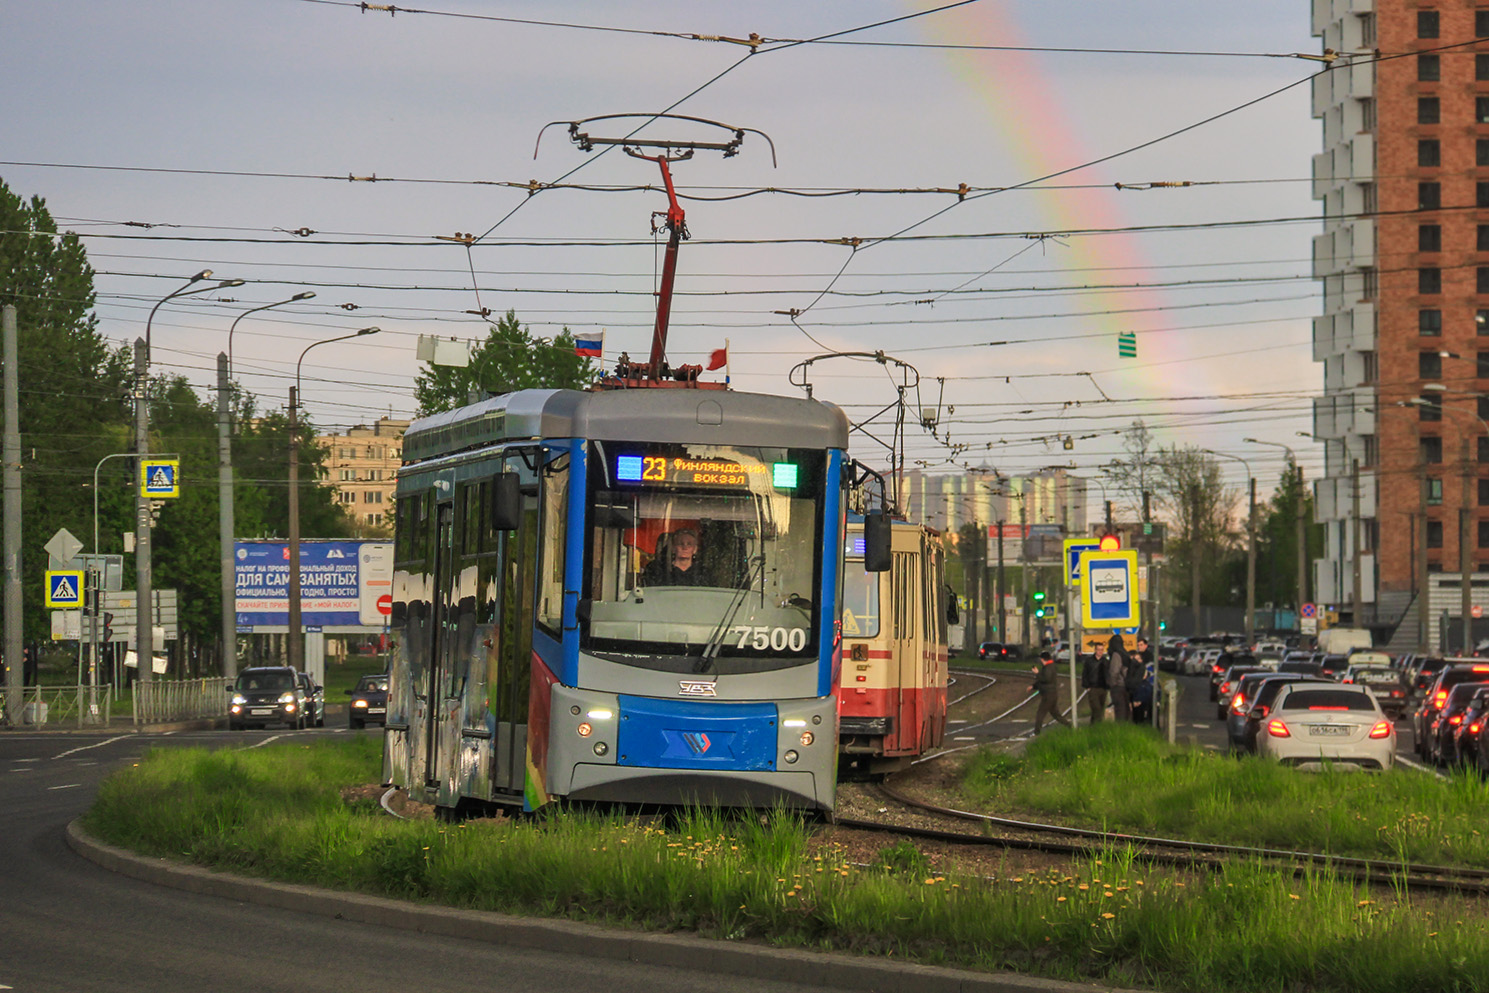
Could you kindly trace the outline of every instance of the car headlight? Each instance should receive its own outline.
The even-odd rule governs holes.
[[[247,701],[246,697],[241,694],[236,694],[231,698],[231,703],[239,706],[246,705],[248,701]]]
[[[296,700],[294,692],[284,692],[279,696],[278,701],[281,704],[293,704]]]
[[[355,699],[351,705],[355,708],[368,708],[368,702],[364,699]]]

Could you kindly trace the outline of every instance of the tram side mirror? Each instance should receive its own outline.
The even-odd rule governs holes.
[[[492,479],[492,496],[490,512],[490,524],[492,529],[498,531],[513,531],[519,528],[521,517],[521,497],[519,476],[513,472],[505,472]]]
[[[880,572],[889,571],[891,564],[891,526],[886,514],[881,510],[868,513],[864,518],[864,537],[865,541],[864,560],[865,572]]]

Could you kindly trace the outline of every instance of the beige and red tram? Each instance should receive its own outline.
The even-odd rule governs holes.
[[[940,532],[922,525],[895,519],[892,523],[891,566],[887,572],[867,573],[860,569],[846,568],[842,607],[843,657],[839,696],[839,778],[877,777],[892,772],[941,743],[946,722],[949,592],[944,579],[944,549]],[[849,517],[846,553],[850,561],[863,553],[863,519]]]

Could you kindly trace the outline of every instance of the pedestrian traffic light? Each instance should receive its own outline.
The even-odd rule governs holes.
[[[106,612],[102,614],[103,620],[103,642],[107,643],[112,641],[112,623],[114,616],[111,612]]]

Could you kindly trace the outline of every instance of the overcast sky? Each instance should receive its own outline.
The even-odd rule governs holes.
[[[816,397],[842,404],[856,422],[893,403],[906,377],[912,406],[941,409],[937,436],[910,429],[907,466],[991,465],[1009,476],[1060,463],[1086,472],[1122,453],[1120,430],[1142,416],[1164,443],[1194,444],[1247,458],[1268,495],[1285,453],[1241,441],[1251,436],[1291,445],[1315,476],[1322,454],[1304,437],[1323,368],[1311,362],[1310,319],[1320,308],[1308,261],[1319,210],[1306,180],[1320,140],[1306,81],[1320,63],[1256,55],[1318,52],[1304,0],[1221,5],[1181,0],[983,0],[935,13],[925,2],[451,2],[392,15],[327,0],[54,0],[5,6],[6,56],[0,62],[1,178],[17,194],[42,196],[61,227],[81,234],[97,272],[99,329],[119,344],[142,336],[149,307],[203,267],[248,285],[160,310],[153,325],[154,367],[209,389],[234,316],[309,289],[316,299],[243,319],[234,338],[235,375],[265,408],[282,407],[304,346],[374,324],[382,334],[318,348],[304,360],[304,405],[319,428],[412,414],[417,335],[482,339],[480,310],[513,311],[538,334],[606,332],[606,360],[649,352],[660,241],[652,238],[652,213],[666,209],[656,165],[612,152],[581,152],[553,122],[668,109],[766,133],[748,133],[736,157],[705,151],[672,167],[680,190],[689,198],[668,358],[696,362],[729,340],[734,388],[799,396],[791,367],[828,351],[883,351],[915,370],[845,359],[815,362],[807,374]],[[714,140],[718,131],[665,119],[645,127],[642,137]],[[954,190],[962,183],[973,194],[860,192],[829,197],[746,191]],[[667,35],[750,36],[770,39],[758,49]],[[556,181],[595,188],[528,192],[499,184]],[[621,137],[643,120],[594,122],[591,134]],[[1117,334],[1137,331],[1138,358],[1118,358]],[[855,439],[855,456],[881,461],[882,448]],[[472,248],[439,239],[460,233],[484,236]],[[1160,180],[1206,185],[1130,190]],[[778,44],[832,34],[835,44]],[[1226,463],[1233,484],[1245,480],[1241,463]],[[888,439],[884,416],[865,431]]]

